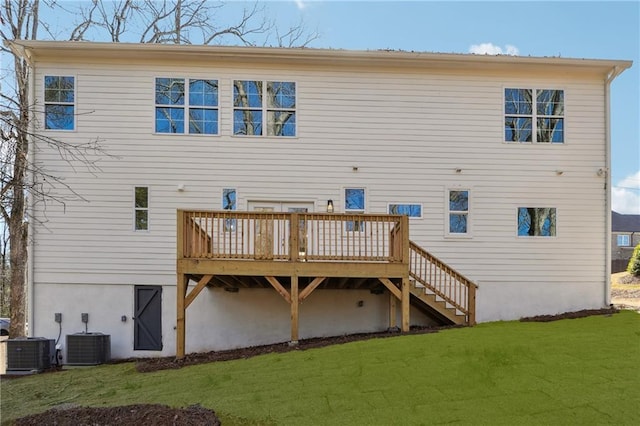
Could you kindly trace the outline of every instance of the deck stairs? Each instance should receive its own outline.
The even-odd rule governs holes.
[[[476,284],[415,243],[410,240],[410,303],[420,311],[440,324],[445,325],[473,325],[475,321],[475,296]]]

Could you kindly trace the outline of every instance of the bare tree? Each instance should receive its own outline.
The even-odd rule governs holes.
[[[70,34],[69,39],[77,41],[86,40],[109,40],[113,42],[127,41],[145,43],[184,44],[205,44],[240,43],[246,45],[256,45],[258,39],[262,39],[263,44],[267,44],[271,36],[275,36],[275,43],[281,47],[301,47],[306,46],[318,37],[317,32],[308,32],[301,21],[285,30],[279,29],[272,20],[267,19],[267,10],[257,2],[251,7],[243,9],[242,13],[234,23],[230,24],[218,19],[217,14],[226,4],[209,0],[117,0],[111,1],[94,0],[81,6],[78,11],[67,10],[65,4],[54,1],[54,5],[80,18]]]
[[[13,94],[4,89],[0,94],[0,219],[9,237],[2,241],[3,260],[8,257],[7,261],[3,263],[3,278],[8,281],[10,290],[9,307],[11,323],[9,336],[23,336],[26,330],[26,290],[25,281],[27,266],[28,226],[33,217],[28,217],[27,196],[34,202],[50,200],[63,203],[67,200],[81,198],[62,178],[49,172],[30,158],[30,151],[42,147],[54,148],[63,160],[86,167],[90,170],[97,170],[97,160],[104,154],[97,139],[78,144],[71,144],[63,140],[50,137],[35,131],[35,117],[38,105],[30,104],[29,94],[29,79],[30,67],[26,59],[12,51],[4,42],[16,39],[36,40],[38,35],[40,0],[4,0],[0,13],[0,35],[3,41],[0,52],[13,58],[9,74],[3,76],[3,83],[9,83],[14,89]]]
[[[240,43],[255,46],[257,37],[263,39],[264,46],[274,34],[279,47],[304,47],[318,38],[318,34],[306,31],[302,21],[286,30],[280,30],[266,16],[265,8],[256,2],[251,8],[246,8],[235,24],[229,25],[217,19],[216,14],[225,3],[206,0],[94,0],[82,4],[78,10],[70,10],[64,2],[56,0],[43,0],[44,7],[79,18],[66,37],[54,33],[51,24],[40,20],[41,0],[0,0],[0,34],[3,42],[15,40],[38,40],[40,27],[53,39],[108,41],[114,42],[137,41],[141,43],[202,44]],[[101,148],[98,139],[81,144],[69,144],[64,141],[48,137],[33,130],[38,106],[29,103],[29,64],[23,56],[11,50],[3,43],[0,51],[13,59],[10,73],[2,76],[2,80],[15,88],[15,93],[0,92],[0,168],[2,181],[0,211],[4,232],[1,244],[3,284],[9,283],[10,297],[11,336],[25,335],[26,317],[26,282],[28,231],[29,220],[27,208],[27,193],[32,201],[50,199],[64,203],[68,197],[80,197],[59,177],[51,174],[32,161],[28,154],[40,146],[54,147],[63,159],[73,164],[81,164],[91,170],[97,170],[96,159],[106,154]],[[274,124],[279,129],[289,119],[290,113],[284,110]],[[60,187],[67,191],[60,193],[51,190]],[[3,313],[6,308],[3,300]]]
[[[10,302],[10,336],[25,335],[26,311],[25,277],[27,262],[27,223],[25,219],[26,203],[24,185],[27,179],[27,167],[29,147],[29,139],[26,131],[30,118],[28,91],[28,76],[29,68],[26,60],[14,55],[13,61],[15,84],[15,98],[9,96],[3,91],[0,96],[8,108],[3,108],[0,115],[4,124],[2,134],[2,155],[11,166],[6,183],[3,178],[1,193],[2,218],[7,225],[9,232],[9,257],[11,297]],[[0,30],[3,41],[14,39],[33,39],[37,38],[39,0],[6,0],[0,18],[2,26]],[[3,53],[12,53],[3,45]]]

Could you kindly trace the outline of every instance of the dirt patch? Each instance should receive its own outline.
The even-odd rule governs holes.
[[[73,426],[80,425],[103,426],[129,425],[144,426],[220,426],[220,422],[214,411],[205,408],[198,405],[191,406],[184,408],[173,408],[158,404],[140,404],[116,407],[100,407],[96,408],[71,406],[54,408],[42,413],[21,418],[16,420],[14,426]]]
[[[521,318],[520,321],[523,322],[546,322],[555,321],[563,319],[571,319],[582,318],[595,315],[611,315],[619,312],[619,309],[613,307],[611,308],[595,309],[570,312],[554,315],[542,315],[530,317]]]
[[[612,286],[611,293],[611,301],[614,306],[621,309],[631,309],[640,312],[640,278],[627,273],[615,274],[616,278]]]

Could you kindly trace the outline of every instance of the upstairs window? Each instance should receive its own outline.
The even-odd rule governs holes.
[[[296,136],[296,86],[294,82],[287,82],[243,80],[235,80],[233,90],[234,108],[233,115],[234,119],[233,129],[234,135],[273,136]]]
[[[44,76],[44,97],[45,119],[45,129],[58,130],[74,130],[75,104],[75,81],[74,77],[68,76]]]
[[[186,82],[184,78],[156,78],[155,91],[155,129],[156,133],[193,134],[218,134],[218,80],[190,79]]]
[[[469,206],[469,190],[448,190],[448,235],[458,236],[469,235],[469,215],[470,211]]]
[[[556,208],[518,207],[518,236],[523,237],[556,237]]]
[[[144,231],[148,230],[149,222],[149,194],[148,187],[135,187],[134,192],[134,229],[137,231]]]
[[[505,118],[505,142],[536,143],[564,143],[564,91],[547,89],[526,89],[506,88],[505,93],[505,104],[504,108]]]

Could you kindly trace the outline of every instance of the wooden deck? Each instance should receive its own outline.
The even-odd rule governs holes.
[[[409,224],[407,216],[348,214],[248,212],[228,211],[193,211],[179,210],[177,216],[177,358],[185,356],[186,309],[206,286],[222,287],[227,289],[273,287],[291,306],[291,340],[294,344],[298,339],[299,304],[316,289],[369,289],[390,294],[389,313],[389,327],[395,327],[397,305],[401,312],[401,331],[409,331],[410,303],[444,323],[475,324],[475,284],[409,240]],[[189,280],[198,283],[189,291],[188,286]]]

